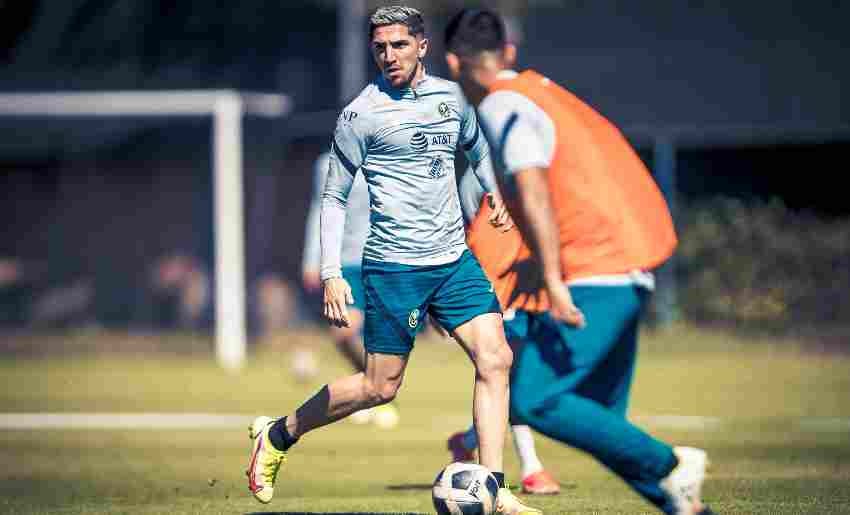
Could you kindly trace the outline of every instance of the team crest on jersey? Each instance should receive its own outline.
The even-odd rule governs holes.
[[[436,179],[445,176],[445,166],[443,160],[439,157],[434,157],[429,166],[429,174],[432,178]]]
[[[449,118],[451,116],[451,112],[449,107],[447,103],[443,102],[441,102],[438,106],[438,111],[441,116],[445,118]]]
[[[410,312],[408,320],[408,324],[410,328],[416,328],[418,325],[419,319],[419,315],[420,313],[418,309],[414,309]]]
[[[418,152],[425,152],[428,148],[428,140],[425,135],[421,132],[417,131],[410,139],[410,145],[412,149]]]

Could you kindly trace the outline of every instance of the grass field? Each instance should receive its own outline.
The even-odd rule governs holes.
[[[309,435],[298,444],[280,478],[278,495],[270,505],[258,505],[250,496],[243,473],[248,453],[247,428],[149,429],[87,429],[0,430],[0,514],[108,514],[431,513],[430,482],[447,460],[445,437],[468,424],[473,370],[457,347],[438,341],[423,341],[416,347],[399,400],[403,422],[392,432],[343,422]],[[850,356],[809,352],[801,345],[737,339],[724,334],[679,328],[661,333],[647,333],[643,340],[630,414],[654,434],[668,441],[707,448],[714,466],[704,496],[718,513],[796,514],[850,513]],[[174,336],[166,338],[136,337],[98,333],[78,333],[64,337],[34,339],[17,345],[37,346],[50,352],[17,351],[0,354],[0,414],[20,412],[130,412],[239,414],[248,421],[256,414],[281,414],[346,368],[323,337],[312,333],[289,334],[258,347],[243,373],[231,376],[215,366],[204,339]],[[537,446],[544,463],[564,483],[560,496],[532,499],[547,513],[656,513],[609,472],[584,455],[541,437]],[[290,376],[286,345],[299,337],[315,342],[325,367],[313,382],[299,385]],[[657,415],[683,415],[709,417],[678,429]],[[519,475],[515,455],[508,443],[507,472],[509,479]],[[122,352],[102,352],[113,346]]]

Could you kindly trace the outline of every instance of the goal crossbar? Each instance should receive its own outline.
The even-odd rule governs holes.
[[[247,343],[246,314],[243,184],[242,120],[245,115],[282,118],[292,111],[292,102],[287,95],[243,92],[233,90],[177,90],[167,91],[25,92],[0,94],[0,116],[22,117],[153,116],[212,116],[212,143],[214,186],[215,262],[215,342],[217,360],[227,370],[239,370],[244,363]]]

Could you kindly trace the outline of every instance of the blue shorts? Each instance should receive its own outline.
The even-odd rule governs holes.
[[[365,311],[365,296],[362,279],[362,268],[358,265],[351,266],[342,266],[342,276],[350,286],[354,302],[351,307],[358,309],[362,312]]]
[[[510,339],[511,333],[523,343],[521,350],[515,354],[511,380],[511,405],[524,407],[526,412],[551,403],[561,395],[572,393],[591,399],[623,416],[626,412],[637,352],[638,326],[642,311],[649,298],[649,293],[641,287],[629,285],[625,286],[573,286],[569,288],[574,302],[583,312],[587,321],[586,327],[579,329],[557,320],[547,313],[527,313],[519,311],[513,322],[506,322],[506,336]]]
[[[502,313],[491,284],[473,255],[467,250],[454,262],[440,265],[424,266],[404,265],[363,260],[362,275],[366,301],[365,306],[364,343],[367,353],[406,355],[412,350],[416,335],[422,327],[426,313],[433,317],[443,328],[450,331],[480,315],[488,313]]]

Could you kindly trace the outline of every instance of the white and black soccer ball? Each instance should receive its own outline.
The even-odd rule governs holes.
[[[432,499],[435,510],[440,515],[492,515],[495,511],[498,488],[497,480],[487,468],[473,463],[456,462],[446,466],[437,476],[432,487]]]

